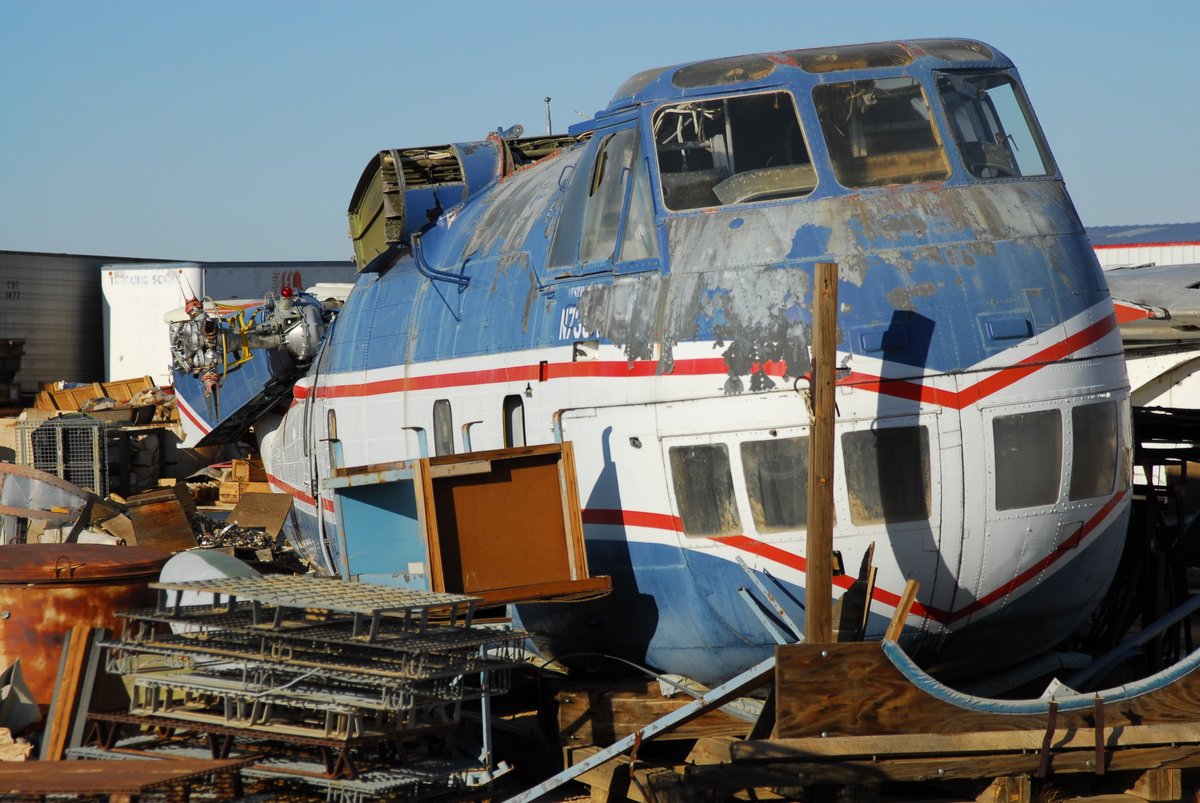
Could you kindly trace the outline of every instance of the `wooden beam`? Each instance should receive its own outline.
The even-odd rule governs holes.
[[[1044,728],[1031,730],[987,731],[963,733],[919,733],[894,735],[838,736],[764,740],[735,741],[729,745],[730,761],[797,760],[815,758],[911,757],[929,755],[996,754],[1008,752],[1039,751],[1044,735]],[[1122,727],[1112,731],[1106,741],[1106,749],[1189,743],[1200,743],[1200,722]],[[1095,730],[1088,728],[1078,728],[1056,735],[1053,745],[1054,751],[1087,749],[1094,746]]]
[[[1046,712],[1011,713],[967,707],[936,696],[917,685],[892,663],[879,643],[848,643],[818,646],[803,644],[777,647],[776,697],[777,707],[776,734],[782,738],[861,735],[963,733],[978,731],[1045,730]],[[1104,702],[1103,717],[1107,731],[1137,725],[1200,723],[1200,672],[1193,671],[1167,685],[1133,697],[1115,697]],[[1092,706],[1058,711],[1057,732],[1093,727],[1095,713]]]
[[[845,760],[822,760],[761,762],[737,762],[725,765],[693,765],[686,768],[685,782],[694,788],[728,792],[733,790],[821,785],[850,785],[873,782],[912,782],[994,778],[1012,775],[1032,775],[1038,768],[1039,758],[1036,753],[1013,753],[1001,755],[928,756],[880,759],[871,757]],[[1142,770],[1159,767],[1183,768],[1200,767],[1200,744],[1127,749],[1114,752],[1107,768],[1110,773]],[[1051,754],[1051,773],[1094,773],[1094,752],[1090,749]]]
[[[1028,803],[1032,800],[1031,793],[1031,781],[1028,775],[997,777],[976,799],[976,803]]]
[[[884,637],[886,640],[897,641],[902,633],[904,625],[909,615],[919,589],[919,582],[914,579],[909,579],[906,584]]]
[[[63,648],[63,652],[49,714],[49,723],[45,733],[41,760],[46,761],[62,760],[75,717],[77,707],[81,704],[79,697],[85,662],[91,641],[92,628],[88,626],[75,626],[68,631]],[[84,706],[90,701],[83,701]]]
[[[1137,780],[1133,786],[1126,790],[1126,794],[1147,801],[1176,801],[1182,799],[1182,774],[1179,768],[1171,769],[1151,769],[1142,774]]]
[[[826,644],[832,642],[832,558],[834,431],[837,327],[838,269],[837,263],[819,262],[814,265],[812,316],[812,378],[810,386],[812,409],[809,444],[808,514],[806,544],[805,638],[811,644]]]

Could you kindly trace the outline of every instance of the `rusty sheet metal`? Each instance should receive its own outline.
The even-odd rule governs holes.
[[[231,772],[251,763],[251,759],[176,759],[159,761],[88,761],[80,760],[45,762],[0,762],[0,795],[87,795],[110,794],[137,795],[157,786],[190,782],[217,773]]]
[[[35,519],[43,519],[53,523],[62,523],[76,518],[89,496],[88,492],[51,474],[26,466],[10,463],[0,463],[0,516],[13,516]]]
[[[153,604],[154,596],[148,587],[170,555],[163,551],[140,547],[122,547],[88,544],[21,544],[0,546],[0,667],[20,658],[30,692],[38,704],[51,703],[64,635],[69,628],[79,625],[116,628],[116,612]]]

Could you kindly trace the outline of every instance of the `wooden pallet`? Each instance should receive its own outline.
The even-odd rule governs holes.
[[[747,738],[715,732],[697,739],[685,760],[677,750],[644,743],[639,755],[618,757],[577,777],[591,787],[593,800],[678,801],[741,799],[780,799],[878,801],[886,794],[938,794],[938,799],[1025,803],[1052,793],[1057,801],[1191,801],[1200,787],[1200,669],[1183,668],[1143,687],[1130,686],[1092,696],[1081,706],[1078,697],[1063,698],[1063,705],[1005,704],[942,693],[943,687],[906,665],[898,666],[880,644],[789,645],[778,649],[774,690],[777,710],[771,738]],[[604,749],[597,745],[567,747],[567,764],[577,764]]]

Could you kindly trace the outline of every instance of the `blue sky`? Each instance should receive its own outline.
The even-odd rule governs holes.
[[[625,2],[542,4],[280,0],[136,1],[0,0],[0,249],[206,260],[349,259],[345,207],[362,168],[378,149],[480,139],[495,128],[521,122],[530,134],[544,131],[544,96],[552,96],[555,131],[602,108],[625,77],[646,68],[725,55],[901,38],[961,36],[985,40],[1015,60],[1086,225],[1200,221],[1200,0],[1124,3],[1029,0],[937,2]]]

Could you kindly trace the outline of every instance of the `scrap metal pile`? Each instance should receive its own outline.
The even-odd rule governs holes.
[[[191,755],[206,747],[212,758],[258,757],[243,775],[295,779],[322,789],[333,799],[355,800],[384,793],[414,798],[487,781],[494,775],[489,751],[490,731],[482,733],[482,756],[456,756],[448,736],[458,728],[463,701],[487,698],[508,691],[510,670],[520,663],[518,648],[527,635],[522,631],[473,624],[474,597],[298,576],[276,576],[151,584],[160,592],[158,607],[128,612],[122,638],[106,642],[108,671],[123,675],[132,688],[129,712],[92,712],[90,717],[97,746],[76,751],[81,757],[114,756],[112,748]],[[131,725],[141,727],[144,735],[122,740]],[[210,601],[194,605],[198,592]]]

